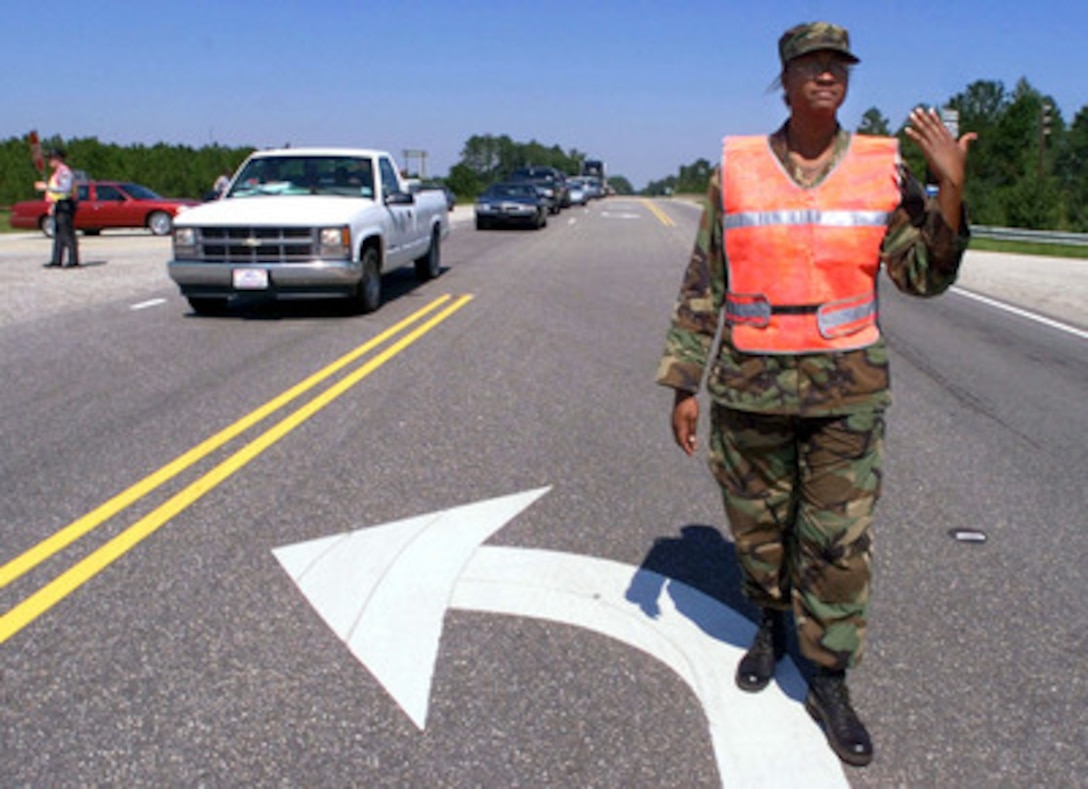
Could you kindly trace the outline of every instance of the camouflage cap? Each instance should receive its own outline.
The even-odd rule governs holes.
[[[811,52],[830,50],[840,54],[851,63],[857,63],[861,60],[850,51],[849,34],[845,28],[826,22],[813,22],[798,25],[788,30],[780,37],[778,45],[781,62],[784,67],[792,59]]]

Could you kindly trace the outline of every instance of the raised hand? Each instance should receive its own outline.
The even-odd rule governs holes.
[[[911,112],[905,134],[919,146],[930,170],[939,183],[938,201],[943,217],[952,228],[958,230],[960,219],[967,156],[970,143],[977,139],[977,133],[969,132],[955,139],[948,130],[935,109],[925,109],[918,107]]]

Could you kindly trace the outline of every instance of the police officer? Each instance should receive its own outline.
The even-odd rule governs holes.
[[[54,238],[52,257],[45,267],[79,267],[79,258],[74,225],[74,219],[76,208],[76,191],[77,187],[73,173],[65,163],[65,151],[54,148],[49,155],[49,163],[53,171],[47,183],[38,181],[35,185],[39,191],[44,191],[50,214],[53,218]],[[67,263],[63,263],[65,249],[69,252]]]
[[[962,198],[967,147],[974,134],[955,141],[932,109],[912,111],[907,135],[918,144],[941,189],[933,200],[901,164],[896,139],[851,134],[839,125],[836,114],[846,97],[851,69],[858,63],[844,28],[820,21],[791,28],[779,38],[780,80],[790,118],[769,137],[726,137],[668,333],[657,382],[676,391],[671,424],[676,443],[690,456],[696,451],[697,393],[705,376],[711,400],[709,466],[719,482],[747,596],[760,608],[760,621],[751,647],[738,664],[735,681],[742,690],[756,692],[768,685],[785,650],[786,614],[791,610],[801,652],[812,664],[806,706],[843,762],[862,767],[873,759],[871,738],[852,706],[845,675],[862,657],[868,620],[873,511],[881,489],[885,408],[890,404],[887,351],[876,316],[876,279],[881,263],[899,290],[923,298],[944,292],[955,279],[968,236]],[[721,321],[718,349],[711,348]]]

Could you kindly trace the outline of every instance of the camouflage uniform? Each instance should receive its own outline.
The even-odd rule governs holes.
[[[698,392],[710,360],[707,387],[712,400],[709,466],[721,487],[737,553],[744,573],[746,594],[762,608],[793,608],[802,653],[820,666],[838,670],[856,664],[862,655],[869,597],[872,516],[880,491],[885,408],[890,404],[888,354],[884,340],[859,350],[823,354],[753,355],[738,351],[732,346],[729,325],[724,325],[716,353],[711,360],[712,345],[719,328],[728,271],[722,238],[720,169],[712,177],[698,234],[675,309],[657,379],[661,385],[688,392]],[[917,296],[936,296],[953,284],[967,240],[966,219],[957,234],[950,228],[914,178],[901,169],[903,201],[890,218],[881,253],[884,268],[900,291]],[[807,185],[788,159],[784,126],[770,137],[771,149],[797,183],[810,186],[820,182],[841,159],[849,146],[850,134],[840,129],[831,160],[814,182]]]

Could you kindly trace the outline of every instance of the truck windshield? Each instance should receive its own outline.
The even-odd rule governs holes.
[[[374,190],[371,162],[368,158],[333,156],[270,156],[250,159],[233,183],[227,197],[241,197],[279,195],[328,195],[373,198]]]

